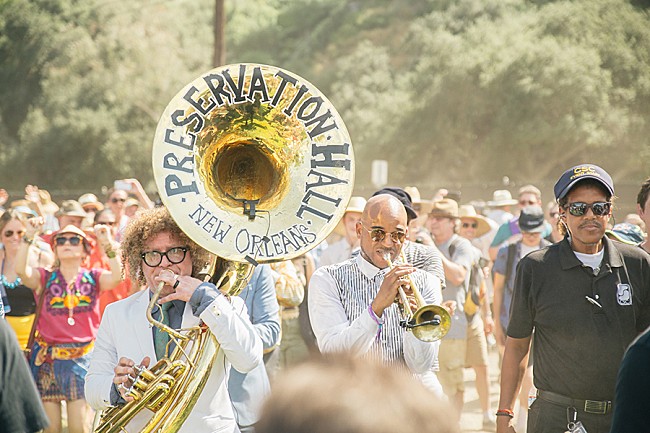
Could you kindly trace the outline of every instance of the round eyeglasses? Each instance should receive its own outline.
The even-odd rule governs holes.
[[[185,258],[188,248],[184,247],[175,247],[163,252],[157,251],[155,250],[142,253],[141,257],[146,265],[150,267],[155,267],[161,264],[163,257],[166,257],[169,262],[173,264],[177,264],[182,262]]]

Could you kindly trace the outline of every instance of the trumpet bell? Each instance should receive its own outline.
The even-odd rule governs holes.
[[[451,318],[447,310],[440,306],[436,305],[424,305],[417,310],[414,315],[411,324],[409,325],[415,337],[422,341],[431,342],[439,340],[445,336],[449,330],[451,325]]]

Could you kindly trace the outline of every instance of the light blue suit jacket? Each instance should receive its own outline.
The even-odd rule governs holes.
[[[279,307],[276,296],[273,273],[269,265],[258,265],[255,270],[248,284],[239,295],[245,302],[251,322],[261,339],[265,350],[275,346],[280,341],[281,331],[279,313]],[[247,373],[241,373],[233,368],[231,368],[228,385],[229,392],[236,415],[237,423],[241,426],[249,426],[254,424],[258,421],[261,404],[270,391],[270,384],[264,363],[260,363],[257,367]]]

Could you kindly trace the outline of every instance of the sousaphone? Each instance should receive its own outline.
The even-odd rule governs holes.
[[[162,201],[169,209],[179,226],[196,242],[216,255],[233,261],[263,263],[290,259],[306,252],[318,244],[333,230],[345,211],[354,184],[354,157],[347,128],[333,106],[315,86],[294,74],[276,67],[254,64],[238,64],[212,70],[193,81],[177,94],[166,109],[157,127],[153,152],[154,175]]]
[[[354,156],[347,129],[334,107],[316,87],[299,76],[277,67],[255,64],[237,64],[217,68],[203,74],[184,87],[170,102],[158,123],[153,144],[153,172],[161,199],[180,228],[194,241],[220,258],[221,277],[215,284],[230,295],[235,295],[246,285],[252,265],[290,259],[301,255],[317,245],[333,230],[343,215],[352,193],[354,178]],[[154,320],[150,314],[158,295],[154,294],[148,313],[150,322],[171,335],[178,345],[171,355],[162,359],[150,369],[140,369],[130,393],[136,400],[104,411],[95,432],[132,432],[130,423],[138,424],[146,411],[149,417],[135,431],[179,431],[200,395],[217,356],[219,344],[205,326],[176,331]]]

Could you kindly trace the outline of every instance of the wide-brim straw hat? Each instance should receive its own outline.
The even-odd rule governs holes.
[[[42,208],[45,213],[54,215],[59,209],[58,205],[52,201],[50,193],[47,190],[39,189],[38,192],[41,203]]]
[[[429,215],[439,217],[451,218],[455,219],[459,218],[459,212],[458,203],[454,200],[445,198],[433,202],[431,212],[430,210]]]
[[[87,235],[84,231],[77,227],[71,224],[70,224],[52,234],[52,240],[56,237],[61,234],[69,233],[78,235],[82,237],[83,239],[88,240],[88,236]]]
[[[491,227],[486,218],[481,215],[477,214],[477,213],[473,205],[461,205],[459,209],[459,216],[462,220],[464,218],[473,220],[477,223],[477,227],[475,230],[475,236],[480,237],[491,231]]]
[[[104,208],[104,204],[100,202],[96,196],[97,195],[95,195],[91,193],[87,193],[80,196],[78,201],[81,206],[85,208],[85,206],[93,206],[98,210],[103,210]]]
[[[91,252],[90,251],[90,242],[87,235],[84,231],[77,227],[71,224],[69,224],[63,228],[53,233],[50,239],[50,244],[53,249],[55,249],[56,239],[59,235],[69,233],[74,234],[79,236],[83,239],[84,247],[87,253]]]
[[[363,213],[363,211],[367,202],[365,198],[360,196],[352,196],[346,208],[344,215],[350,212]],[[346,234],[343,218],[341,218],[334,230],[335,233],[341,236],[345,236]]]
[[[59,209],[55,215],[57,217],[65,215],[66,216],[80,217],[85,218],[87,214],[80,203],[75,200],[66,200],[62,202],[62,203]]]
[[[141,206],[140,202],[137,199],[130,197],[125,201],[124,207],[127,208],[131,206],[135,206],[139,207]]]
[[[488,206],[493,207],[512,205],[518,204],[518,200],[512,198],[511,193],[507,190],[496,190],[493,194],[493,199],[487,202]]]
[[[403,189],[411,196],[413,208],[415,210],[419,217],[427,215],[431,211],[433,206],[432,201],[428,200],[423,200],[419,191],[417,187],[413,186],[407,186]]]

